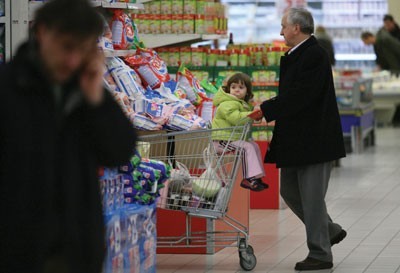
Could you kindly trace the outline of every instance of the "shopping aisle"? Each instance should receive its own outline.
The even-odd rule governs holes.
[[[328,208],[332,217],[348,231],[348,236],[341,244],[333,246],[334,262],[334,270],[323,270],[315,272],[356,273],[360,272],[377,273],[389,273],[400,272],[400,129],[393,129],[389,128],[377,130],[377,145],[358,155],[350,155],[342,161],[342,167],[334,169],[327,198]],[[294,272],[294,264],[305,258],[307,251],[304,238],[305,234],[303,226],[288,208],[281,210],[251,210],[250,244],[254,247],[258,262],[254,272],[269,272],[278,273]],[[241,272],[236,248],[227,248],[214,255],[158,255],[157,273],[198,273]]]

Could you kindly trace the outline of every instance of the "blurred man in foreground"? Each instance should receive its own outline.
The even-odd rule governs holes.
[[[14,59],[0,69],[0,81],[2,85],[0,93],[0,213],[3,218],[0,224],[0,273],[97,273],[101,271],[105,246],[104,242],[102,210],[97,175],[99,165],[115,166],[128,161],[135,146],[136,135],[134,129],[110,94],[104,90],[102,82],[103,60],[96,47],[96,38],[102,33],[103,25],[101,18],[86,0],[52,0],[43,5],[37,12],[31,39],[20,47]]]

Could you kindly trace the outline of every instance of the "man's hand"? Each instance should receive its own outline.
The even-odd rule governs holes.
[[[261,120],[263,117],[263,113],[260,109],[259,107],[255,107],[253,112],[247,116],[250,118],[257,121]]]
[[[87,102],[94,106],[98,105],[102,102],[104,94],[103,79],[104,55],[95,48],[93,53],[88,59],[88,60],[84,66],[80,75],[80,87]]]

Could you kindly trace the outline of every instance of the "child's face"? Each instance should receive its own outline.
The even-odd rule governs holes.
[[[241,82],[239,83],[232,83],[230,87],[230,94],[238,98],[239,99],[244,99],[247,93],[247,88],[245,84]]]

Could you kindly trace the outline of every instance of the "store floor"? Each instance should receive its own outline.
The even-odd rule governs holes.
[[[313,272],[357,273],[361,272],[374,273],[391,273],[400,272],[400,129],[385,128],[376,130],[376,146],[368,149],[361,154],[351,154],[340,162],[342,166],[333,170],[327,198],[328,208],[332,218],[343,226],[348,232],[347,238],[339,244],[333,247],[334,263],[334,270],[322,270]],[[279,210],[252,210],[250,220],[250,243],[254,248],[258,263],[253,272],[287,273],[294,272],[294,264],[305,258],[307,251],[304,228],[300,221],[293,215],[289,209]],[[178,255],[166,254],[157,256],[157,273],[198,273],[241,272],[236,248],[226,248],[214,255]]]

